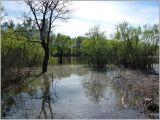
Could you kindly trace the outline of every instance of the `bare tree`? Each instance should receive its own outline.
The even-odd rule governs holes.
[[[31,14],[30,14],[25,18],[27,18],[31,19],[33,23],[35,23],[34,25],[39,32],[40,40],[38,41],[39,40],[35,41],[39,43],[42,45],[45,54],[43,62],[42,73],[48,72],[47,71],[47,69],[49,57],[49,45],[51,37],[50,38],[52,29],[56,25],[54,24],[56,20],[60,20],[65,21],[69,19],[70,17],[71,10],[69,9],[69,5],[72,3],[68,1],[61,1],[57,0],[55,1],[28,1],[26,2],[30,9]]]

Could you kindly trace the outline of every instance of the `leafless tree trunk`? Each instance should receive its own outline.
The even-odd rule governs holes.
[[[71,3],[72,2],[66,1],[27,1],[26,3],[30,8],[32,15],[29,17],[25,17],[32,19],[33,23],[35,23],[35,25],[39,32],[40,36],[40,40],[38,41],[37,42],[41,44],[44,50],[45,55],[44,58],[42,70],[42,74],[43,73],[47,72],[47,69],[49,57],[49,45],[51,30],[55,25],[54,26],[54,21],[60,19],[58,20],[63,20],[65,21],[69,19],[69,13],[72,11],[68,8]]]

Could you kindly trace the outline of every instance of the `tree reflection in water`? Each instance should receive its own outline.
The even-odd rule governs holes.
[[[43,112],[45,118],[47,119],[48,117],[49,119],[49,115],[47,114],[48,112],[46,110],[47,106],[50,113],[51,118],[54,118],[51,104],[51,101],[54,102],[54,100],[55,99],[51,98],[50,91],[50,85],[49,76],[46,74],[43,75],[44,83],[44,88],[42,88],[42,93],[43,91],[42,95],[43,93],[42,100],[41,108],[38,118],[41,118]]]
[[[85,92],[87,97],[95,103],[100,103],[101,100],[104,96],[104,92],[107,85],[105,81],[106,80],[106,76],[102,75],[104,74],[95,73],[92,71],[89,75],[85,76],[84,81],[83,79],[82,84],[86,91]]]

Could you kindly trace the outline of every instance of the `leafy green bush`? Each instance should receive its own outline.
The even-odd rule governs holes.
[[[19,67],[17,68],[24,67],[28,67],[35,66],[43,63],[42,62],[43,51],[40,45],[41,44],[33,43],[26,42],[26,38],[22,36],[18,36],[18,39],[13,29],[8,29],[6,30],[2,30],[1,48],[1,54],[2,62],[1,60],[2,65],[2,69],[8,68]]]
[[[100,31],[99,27],[95,27],[90,29],[89,33],[87,33],[88,37],[88,38],[81,42],[81,51],[84,58],[87,59],[88,63],[94,66],[100,67],[104,67],[106,64],[110,64],[123,65],[126,67],[138,68],[143,69],[150,69],[152,68],[152,64],[155,62],[158,57],[158,52],[159,48],[158,43],[159,39],[155,36],[158,35],[158,26],[154,25],[155,26],[144,26],[144,28],[138,27],[134,27],[125,22],[123,23],[122,23],[117,26],[117,30],[113,38],[109,40],[105,37],[104,32]]]

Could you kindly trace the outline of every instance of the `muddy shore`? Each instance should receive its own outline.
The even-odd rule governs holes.
[[[146,74],[141,71],[137,70],[131,70],[125,69],[121,70],[121,68],[117,73],[117,74],[112,81],[113,85],[116,89],[120,89],[124,91],[121,96],[122,106],[125,107],[131,107],[140,110],[141,114],[145,114],[149,117],[154,119],[154,118],[158,119],[159,117],[159,76],[157,75],[150,74]],[[156,107],[152,110],[148,109],[148,104],[145,103],[148,99],[154,103]],[[134,96],[134,100],[130,97]],[[157,109],[158,110],[153,110],[155,109]]]

